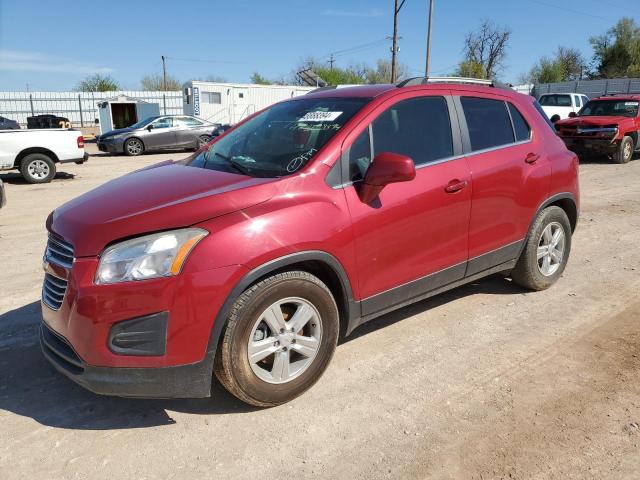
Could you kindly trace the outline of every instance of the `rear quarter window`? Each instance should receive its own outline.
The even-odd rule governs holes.
[[[508,102],[509,113],[510,113],[513,124],[514,131],[517,142],[529,140],[531,135],[531,129],[529,125],[518,109],[512,103]]]

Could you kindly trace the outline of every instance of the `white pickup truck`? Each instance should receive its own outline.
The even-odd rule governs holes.
[[[587,96],[582,94],[570,93],[563,94],[557,93],[542,94],[538,101],[548,118],[555,123],[555,121],[568,118],[571,113],[576,113],[590,100]]]
[[[12,130],[0,131],[0,170],[18,169],[28,183],[48,183],[55,177],[57,164],[73,162],[79,164],[83,163],[89,158],[84,149],[84,140],[80,131],[69,129],[28,129],[24,130]]]

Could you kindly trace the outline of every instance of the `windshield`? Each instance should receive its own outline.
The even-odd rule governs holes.
[[[551,95],[542,95],[540,98],[539,103],[544,106],[563,106],[570,107],[572,106],[571,101],[571,97],[568,95],[558,95],[555,94]]]
[[[284,102],[273,106],[235,129],[203,151],[186,160],[185,164],[194,167],[233,172],[256,177],[278,177],[293,174],[305,166],[317,153],[370,99],[364,98],[312,98]]]
[[[638,114],[639,102],[637,101],[619,100],[596,100],[590,101],[578,112],[578,116],[619,116],[634,117]]]
[[[160,117],[156,116],[152,116],[144,119],[134,124],[129,127],[135,129],[142,128]]]

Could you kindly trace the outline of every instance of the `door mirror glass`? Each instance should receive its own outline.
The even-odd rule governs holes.
[[[382,152],[375,156],[365,175],[364,180],[359,189],[359,195],[362,202],[368,204],[378,197],[383,188],[388,184],[413,180],[416,174],[414,163],[412,159],[407,156],[389,152]]]

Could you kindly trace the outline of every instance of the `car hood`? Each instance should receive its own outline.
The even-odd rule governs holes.
[[[581,117],[577,117],[565,119],[557,122],[556,125],[567,126],[594,126],[615,125],[619,125],[624,123],[633,122],[633,118],[621,116],[587,116]]]
[[[77,257],[95,256],[101,252],[107,244],[116,240],[152,232],[189,226],[219,216],[246,208],[268,200],[275,194],[277,179],[253,178],[235,174],[187,166],[171,162],[165,162],[126,175],[108,182],[76,198],[56,209],[47,220],[47,228],[73,245]]]
[[[125,128],[112,130],[103,134],[98,137],[102,139],[121,134],[128,133],[135,131],[136,129],[131,128],[129,127],[130,128]]]

